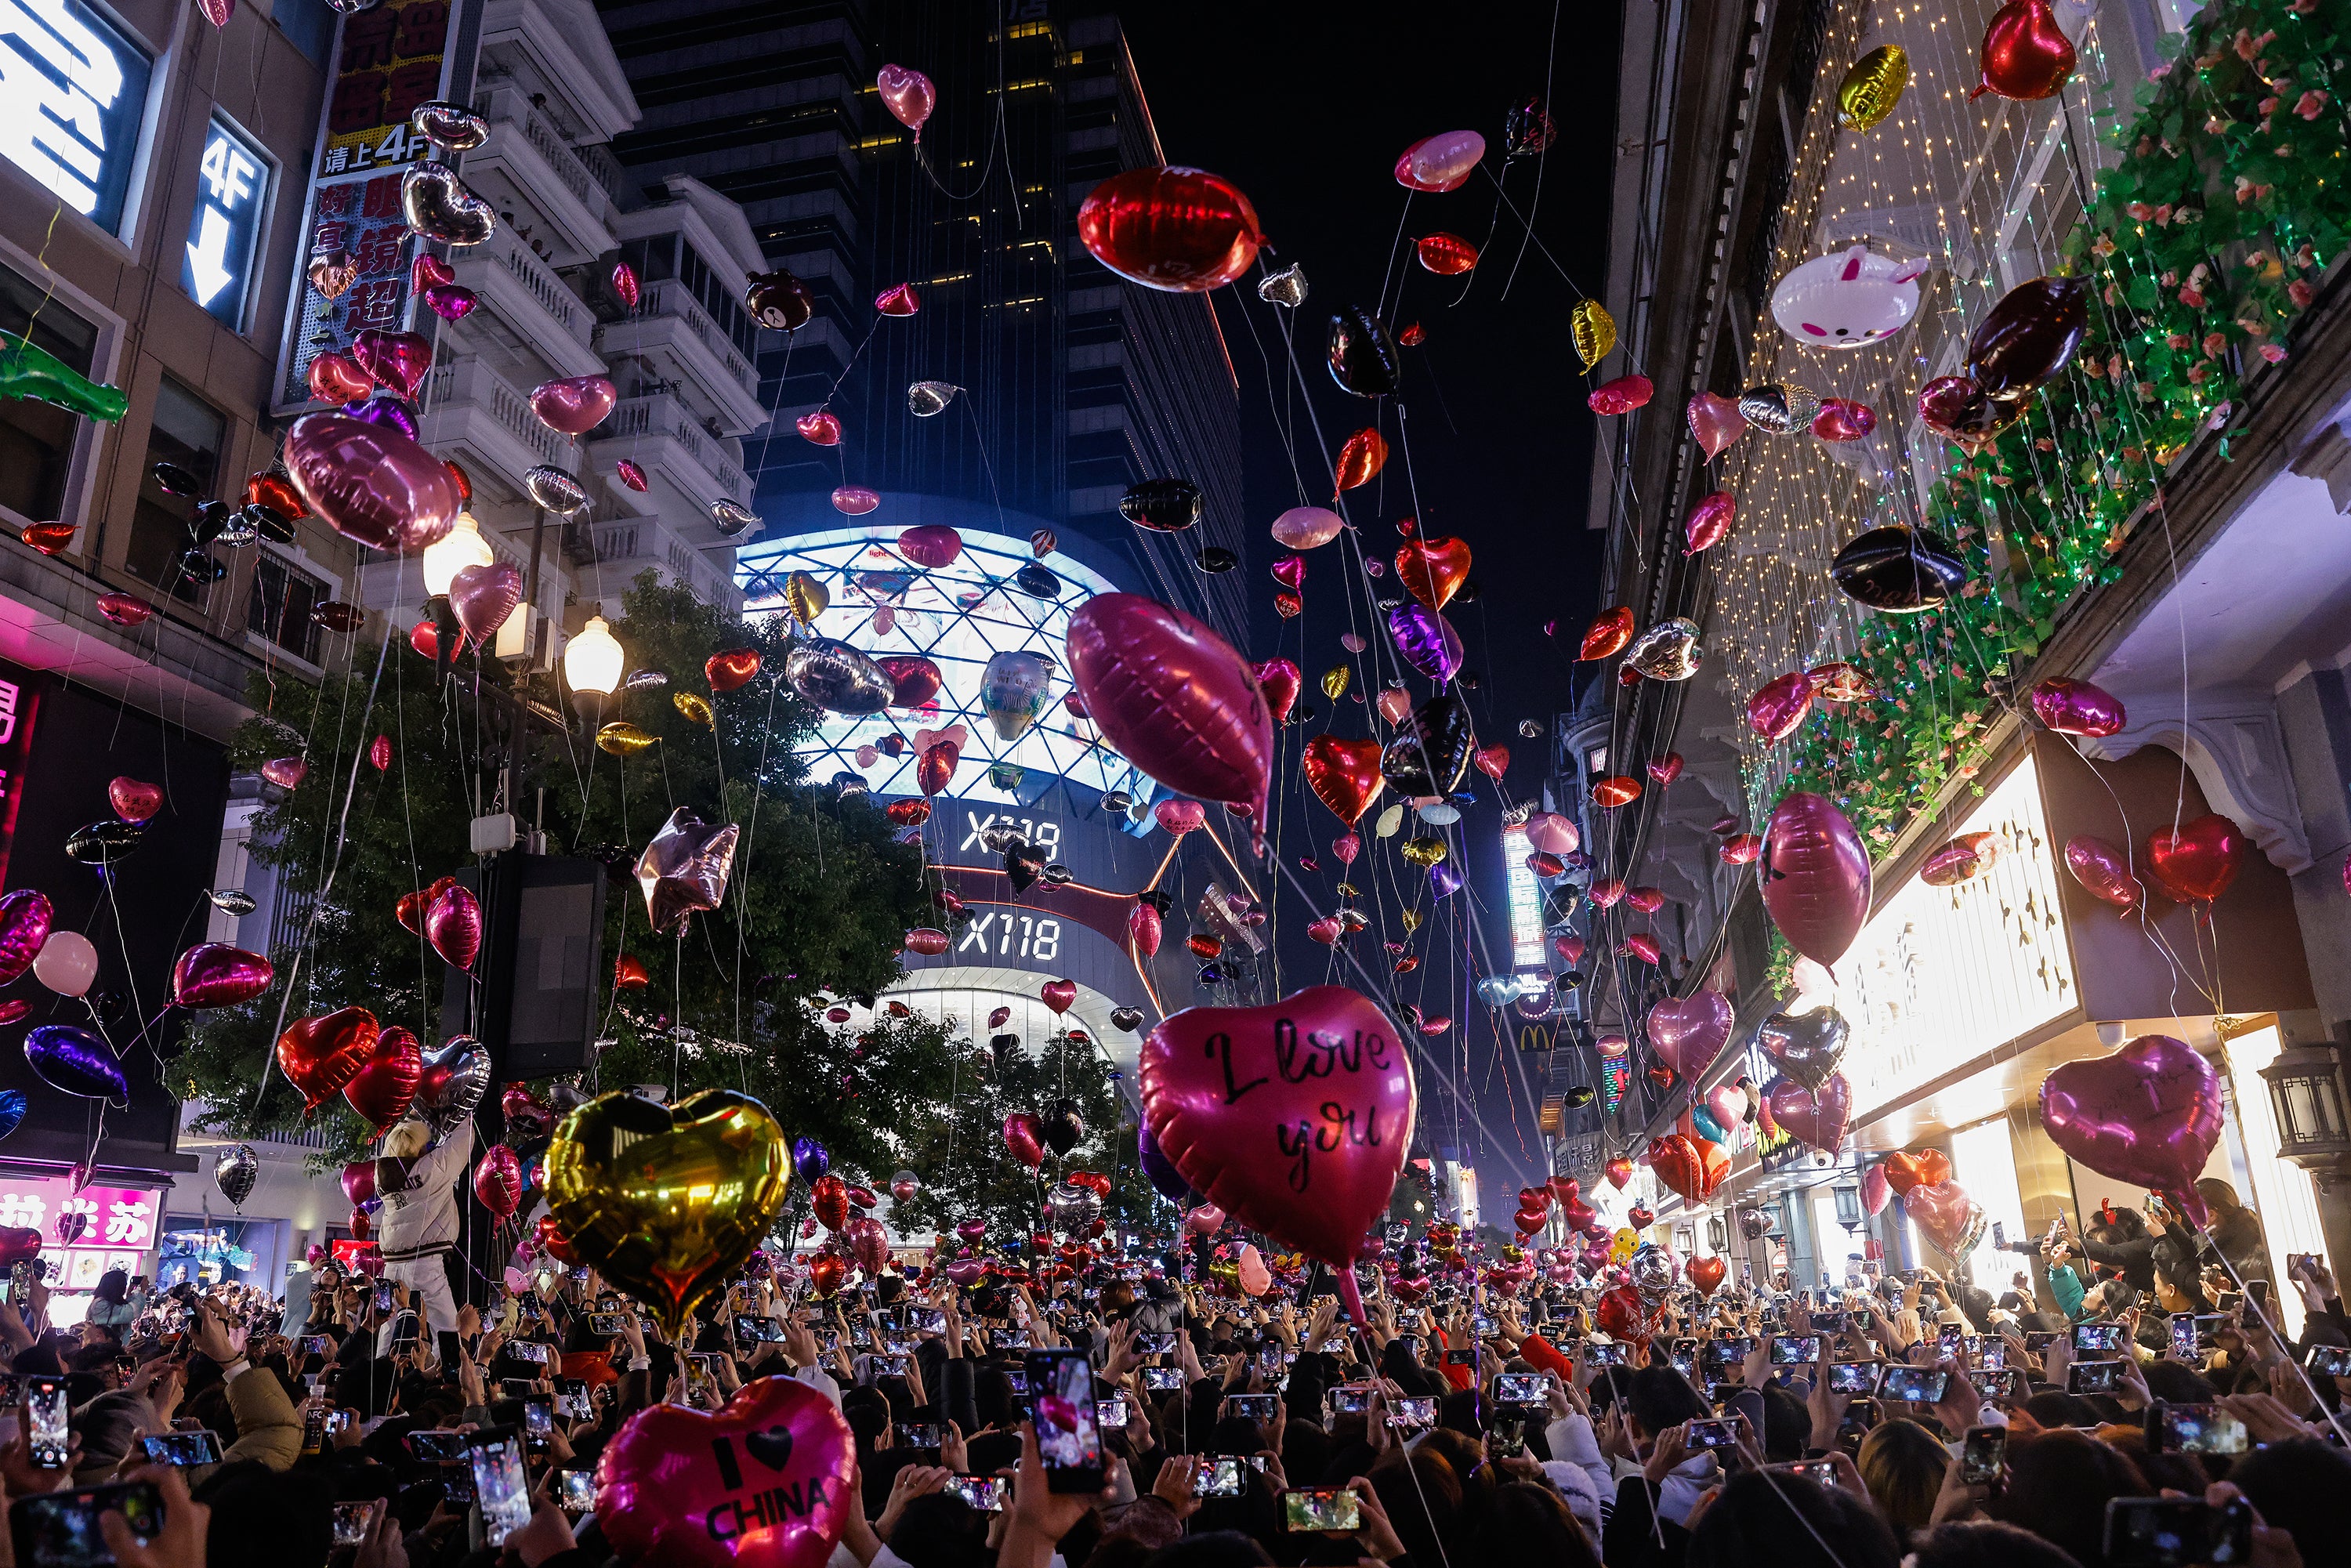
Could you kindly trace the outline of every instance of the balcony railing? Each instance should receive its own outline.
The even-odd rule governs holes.
[[[661,567],[706,602],[722,608],[732,604],[736,590],[728,575],[689,542],[655,519],[645,518],[599,526],[593,529],[594,559],[601,565]]]
[[[692,335],[722,361],[734,379],[757,392],[756,373],[743,354],[708,316],[694,295],[679,281],[673,279],[655,282],[646,291],[644,312],[649,316],[674,318],[684,323]]]
[[[719,448],[716,441],[694,423],[682,404],[664,394],[624,399],[591,438],[600,441],[659,437],[676,441],[729,499],[748,500],[749,476]]]
[[[538,300],[544,308],[562,324],[568,333],[585,342],[590,323],[586,306],[543,265],[523,242],[502,230],[500,235],[503,241],[496,259]]]
[[[479,360],[468,360],[434,368],[426,377],[418,406],[426,416],[441,410],[469,404],[486,409],[493,419],[545,463],[568,467],[577,460],[575,444],[544,425],[530,410],[527,398]]]

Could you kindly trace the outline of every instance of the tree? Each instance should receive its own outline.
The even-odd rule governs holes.
[[[507,740],[495,666],[461,654],[457,679],[436,686],[428,664],[402,644],[364,652],[314,688],[256,682],[256,717],[233,739],[237,766],[300,755],[309,766],[256,821],[256,850],[293,894],[295,916],[278,935],[278,985],[253,1004],[199,1016],[170,1067],[184,1095],[210,1105],[199,1124],[239,1136],[308,1124],[328,1130],[322,1165],[363,1155],[370,1131],[338,1096],[306,1120],[300,1098],[270,1061],[279,1022],[356,1004],[437,1042],[444,968],[428,943],[396,920],[397,899],[467,863],[470,821],[500,809],[543,820],[551,853],[592,854],[611,868],[604,950],[642,961],[651,983],[635,994],[605,992],[605,1046],[581,1087],[738,1088],[765,1101],[792,1132],[827,1144],[841,1168],[871,1180],[897,1167],[903,1132],[947,1094],[955,1071],[942,1030],[889,1019],[854,1037],[827,1023],[824,997],[872,996],[900,975],[897,955],[909,926],[946,924],[922,883],[920,853],[872,802],[806,783],[793,747],[818,717],[781,678],[789,641],[771,622],[738,622],[646,575],[627,593],[617,634],[636,670],[665,675],[666,685],[632,681],[590,726],[535,723],[522,740]],[[671,937],[653,937],[631,868],[643,846],[678,807],[742,829],[726,901]],[[711,692],[704,669],[713,653],[747,646],[762,655],[758,674],[732,692]],[[596,725],[633,724],[653,741],[618,759],[590,743]],[[545,716],[564,712],[552,677],[534,677],[515,695]],[[365,758],[375,736],[390,737],[390,767],[380,771]],[[708,704],[715,727],[696,722],[692,698]]]

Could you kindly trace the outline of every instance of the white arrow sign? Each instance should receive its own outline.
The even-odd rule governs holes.
[[[207,204],[203,210],[198,237],[186,245],[187,261],[194,285],[194,298],[200,306],[208,306],[234,279],[225,266],[225,255],[229,241],[231,220],[227,214]]]

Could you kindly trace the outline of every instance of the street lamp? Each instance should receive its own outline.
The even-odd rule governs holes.
[[[1834,1186],[1833,1195],[1837,1222],[1847,1230],[1849,1237],[1856,1232],[1865,1221],[1858,1187],[1849,1183]]]
[[[424,549],[421,559],[422,574],[427,596],[439,597],[448,594],[456,572],[465,568],[495,564],[496,555],[479,530],[477,519],[468,511],[460,511],[450,531]]]
[[[2260,1074],[2268,1086],[2278,1132],[2279,1154],[2304,1170],[2314,1173],[2331,1172],[2351,1151],[2351,1113],[2346,1113],[2351,1095],[2346,1093],[2342,1062],[2334,1044],[2298,1044],[2284,1049]],[[2337,1025],[2338,1032],[2351,1030],[2351,1025]]]
[[[620,682],[624,655],[622,647],[601,615],[593,615],[580,632],[569,639],[565,648],[563,663],[566,681],[574,692],[610,695]]]
[[[1722,1216],[1719,1214],[1709,1214],[1707,1223],[1707,1233],[1709,1253],[1719,1255],[1728,1249],[1728,1231]]]

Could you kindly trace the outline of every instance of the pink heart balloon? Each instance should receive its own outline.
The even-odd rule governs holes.
[[[529,396],[532,411],[543,424],[559,433],[573,436],[585,435],[605,421],[617,402],[617,389],[609,378],[601,374],[551,380],[537,386]]]
[[[616,471],[622,483],[633,491],[643,494],[649,487],[649,481],[644,470],[640,465],[628,458],[621,458],[615,463]]]
[[[606,1538],[625,1561],[665,1563],[684,1568],[820,1568],[841,1540],[854,1498],[846,1479],[855,1460],[855,1438],[837,1405],[812,1386],[786,1377],[763,1377],[747,1384],[715,1415],[672,1404],[652,1405],[631,1416],[604,1448],[596,1468],[596,1514]]]
[[[869,487],[844,485],[836,488],[831,494],[831,502],[835,508],[846,515],[863,515],[879,508],[880,496]]]
[[[1705,1106],[1719,1124],[1727,1131],[1734,1130],[1744,1124],[1748,1109],[1748,1102],[1744,1092],[1734,1083],[1718,1083],[1706,1092]]]
[[[117,814],[122,821],[132,823],[144,823],[155,816],[163,803],[164,794],[160,786],[122,776],[110,780],[108,789],[110,801]]]
[[[1780,799],[1764,836],[1761,884],[1767,913],[1797,952],[1832,970],[1859,933],[1870,907],[1872,870],[1869,857],[1851,822],[1833,802],[1817,794],[1796,790]]]
[[[820,445],[834,445],[841,442],[842,434],[841,423],[836,416],[828,411],[821,409],[799,417],[795,422],[796,428],[804,439]]]
[[[876,88],[886,108],[901,122],[918,133],[934,111],[936,92],[931,80],[921,71],[886,63],[877,75]]]
[[[429,904],[424,917],[425,936],[444,960],[458,969],[469,969],[479,953],[483,931],[483,914],[477,896],[461,884],[451,883]]]
[[[423,336],[413,332],[389,332],[369,328],[355,334],[350,353],[376,383],[412,402],[431,367],[432,345]]]
[[[1183,612],[1137,595],[1110,592],[1088,600],[1071,615],[1064,648],[1073,684],[1107,742],[1136,767],[1176,793],[1244,808],[1262,832],[1274,741],[1274,726],[1252,667],[1212,630]]]
[[[1040,998],[1052,1012],[1058,1016],[1066,1013],[1076,998],[1077,989],[1074,982],[1065,979],[1059,979],[1044,983],[1040,989]]]
[[[1729,999],[1715,990],[1701,989],[1686,998],[1668,998],[1654,1005],[1647,1015],[1648,1041],[1658,1059],[1685,1079],[1697,1081],[1713,1065],[1729,1040],[1736,1017]]]
[[[1412,709],[1411,695],[1407,690],[1389,688],[1382,692],[1375,705],[1382,717],[1393,726],[1402,724],[1410,716]]]
[[[1179,836],[1202,827],[1205,822],[1205,810],[1199,801],[1187,800],[1167,799],[1155,804],[1154,814],[1160,827],[1173,835]]]
[[[2043,1122],[2052,1140],[2079,1163],[2105,1176],[2164,1193],[2199,1226],[2207,1221],[2194,1186],[2222,1132],[2223,1108],[2220,1086],[2211,1065],[2201,1053],[2172,1036],[2148,1035],[2136,1038],[2110,1055],[2065,1063],[2046,1075],[2040,1095]]]
[[[430,546],[449,533],[461,503],[447,465],[397,430],[333,413],[314,413],[298,420],[287,435],[283,456],[290,478],[308,508],[348,538],[391,554],[408,554]]]
[[[29,970],[52,930],[55,910],[47,895],[34,889],[18,889],[0,897],[0,985],[11,984]]]
[[[1343,924],[1337,915],[1323,915],[1309,923],[1307,932],[1311,938],[1326,946],[1333,946],[1341,939],[1344,930]]]
[[[1834,1154],[1842,1145],[1852,1110],[1850,1086],[1842,1074],[1831,1074],[1817,1094],[1793,1080],[1779,1079],[1770,1088],[1768,1098],[1775,1122],[1798,1140],[1825,1153]]]
[[[274,979],[274,967],[269,958],[225,944],[205,943],[193,946],[181,955],[172,972],[173,1002],[180,1007],[200,1009],[234,1006],[266,992]]]
[[[1816,687],[1806,672],[1799,671],[1779,676],[1757,690],[1749,700],[1745,713],[1750,728],[1762,738],[1777,743],[1795,732],[1811,712]]]
[[[1865,1214],[1874,1217],[1882,1212],[1892,1197],[1892,1188],[1882,1165],[1873,1164],[1864,1175],[1861,1184],[1861,1198]]]
[[[440,319],[450,321],[461,320],[475,308],[479,300],[475,291],[463,286],[452,283],[436,285],[426,289],[423,296],[428,307]]]
[[[1686,522],[1687,555],[1699,553],[1720,542],[1729,530],[1736,517],[1737,501],[1731,492],[1722,491],[1708,496],[1693,509]]]
[[[448,594],[454,613],[469,638],[477,645],[486,645],[518,605],[524,580],[517,567],[502,561],[462,568],[454,574]]]
[[[1416,1095],[1409,1055],[1384,1013],[1368,999],[1343,987],[1320,985],[1257,1009],[1187,1008],[1155,1027],[1141,1050],[1140,1080],[1144,1119],[1162,1150],[1192,1186],[1245,1226],[1328,1263],[1346,1266],[1363,1255],[1364,1240],[1384,1214],[1411,1141]],[[1342,1297],[1353,1297],[1353,1270],[1341,1268]],[[1349,1312],[1361,1315],[1360,1301],[1349,1299]]]
[[[1687,410],[1690,430],[1710,461],[1748,431],[1749,423],[1734,400],[1709,392],[1702,392],[1691,398]]]
[[[1980,1240],[1987,1222],[1984,1213],[1956,1179],[1936,1184],[1924,1184],[1911,1188],[1904,1197],[1905,1212],[1946,1254],[1957,1260],[1971,1251]]]
[[[1580,832],[1573,820],[1563,814],[1538,810],[1530,814],[1523,827],[1531,847],[1541,852],[1563,856],[1576,852],[1580,845]]]

